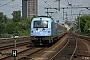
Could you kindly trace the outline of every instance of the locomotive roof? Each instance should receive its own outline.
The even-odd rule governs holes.
[[[42,17],[51,18],[51,16],[39,16],[37,17]]]
[[[43,17],[41,16],[39,17],[33,18],[33,21],[40,20],[44,20],[53,21],[52,18],[47,17]]]

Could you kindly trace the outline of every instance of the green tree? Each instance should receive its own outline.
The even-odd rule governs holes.
[[[90,27],[90,15],[83,15],[85,16],[81,16],[80,19],[80,26],[81,32],[85,34],[90,35],[90,29],[89,31]],[[78,18],[79,18],[79,17],[78,16]],[[77,20],[78,20],[78,19],[77,18]]]
[[[0,23],[0,34],[3,34],[4,32],[4,28],[5,30],[4,24]]]
[[[3,14],[3,12],[0,12],[0,22],[2,23],[6,23],[7,22],[7,18],[6,15]]]
[[[12,34],[13,34],[13,30],[14,32],[16,25],[15,27],[15,23],[11,20],[6,23],[8,24],[5,24],[5,32],[3,33]]]
[[[30,34],[30,27],[31,23],[30,25],[32,19],[36,16],[34,16],[30,19],[31,18],[27,18],[25,19],[21,17],[21,12],[19,11],[13,11],[12,16],[13,14],[13,18],[11,19],[7,18],[5,14],[4,16],[2,12],[0,12],[0,34],[10,34],[24,36],[29,36]]]
[[[13,11],[12,15],[13,17],[13,21],[16,22],[20,22],[21,18],[21,11],[17,10],[19,11]]]

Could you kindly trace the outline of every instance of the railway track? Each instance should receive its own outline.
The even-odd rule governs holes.
[[[36,51],[29,54],[17,60],[23,60],[27,59],[28,60],[32,60],[31,56],[32,57],[37,56],[44,51],[46,51],[44,50],[48,48],[46,47],[42,48],[38,49],[40,50],[36,50]]]
[[[4,39],[0,39],[0,44],[1,42],[0,47],[0,59],[11,55],[12,54],[12,50],[14,50],[16,48],[18,51],[19,52],[28,48],[26,47],[31,45],[29,44],[31,44],[29,38],[27,37],[21,37],[23,38],[18,38]],[[16,44],[15,42],[16,39]],[[22,49],[23,48],[25,49]]]
[[[90,41],[90,36],[86,36],[80,35],[74,33],[74,34],[77,38],[86,39],[84,40]]]
[[[44,48],[31,48],[33,47],[29,48],[20,52],[17,53],[17,57],[15,58],[16,60],[27,59],[26,56],[32,55],[33,54],[43,49]],[[12,55],[5,57],[1,59],[0,60],[14,60],[14,57],[13,59]]]
[[[75,59],[77,56],[77,52],[75,52],[80,50],[81,51],[80,49],[81,45],[77,48],[77,44],[79,44],[79,43],[76,42],[80,42],[80,45],[81,44],[85,46],[85,43],[87,45],[84,41],[83,43],[84,39],[82,42],[82,44],[81,41],[77,40],[76,41],[77,37],[75,34],[71,33],[70,35],[66,34],[67,35],[62,38],[56,43],[52,46],[50,47],[42,47],[44,48],[40,47],[35,48],[37,47],[30,47],[26,49],[25,49],[22,51],[18,52],[17,57],[15,59],[18,60],[44,60],[42,59],[47,60],[70,60],[74,59],[75,60]],[[10,56],[7,56],[3,58],[0,59],[1,60],[14,60],[14,57],[11,56],[13,55],[8,55]],[[90,56],[86,54],[85,56]],[[89,46],[88,44],[87,48]],[[87,41],[89,40],[84,40]],[[80,36],[79,38],[81,38]]]
[[[2,46],[0,47],[0,51],[2,50],[11,49],[9,48],[14,48],[15,46],[14,45],[16,44],[10,44],[8,45]],[[17,42],[16,47],[27,45],[31,43],[28,41],[24,42],[18,43]]]
[[[0,48],[2,46],[14,44],[16,39],[17,44],[18,43],[28,41],[30,41],[30,37],[21,37],[19,38],[4,38],[0,39]]]
[[[29,48],[26,46],[30,46],[30,42],[26,41],[28,42],[23,42],[16,44],[16,48],[14,45],[10,45],[2,47],[0,47],[0,58],[2,58],[7,57],[12,55],[12,50],[17,50],[18,52],[22,51]]]
[[[67,40],[68,35],[66,34],[63,38],[53,45],[51,47],[43,48],[44,49],[31,55],[29,55],[26,57],[24,57],[28,59],[26,60],[50,60],[50,58],[52,55],[56,55],[55,54],[58,50],[59,49],[62,47],[63,47],[63,46]],[[23,60],[25,59],[20,59]]]
[[[75,38],[71,33],[67,43],[66,44],[60,51],[51,58],[49,59],[52,60],[72,60],[73,57],[77,47],[77,42]]]
[[[0,52],[2,50],[9,49],[15,47],[15,43],[16,45],[16,47],[26,45],[30,44],[30,37],[22,37],[18,38],[9,38],[3,39],[5,38],[1,39],[0,40]]]
[[[43,47],[43,48],[40,47],[40,48],[28,48],[29,49],[23,50],[24,51],[18,52],[17,57],[16,57],[16,60],[26,60],[27,59],[27,60],[30,60],[33,59],[33,57],[41,56],[43,54],[43,51],[44,53],[48,53],[48,51],[47,50],[54,47],[49,47],[49,48],[46,47]],[[14,57],[12,57],[12,55],[2,58],[1,60],[14,60]],[[62,42],[63,43],[63,42]],[[57,48],[57,47],[56,48]],[[55,48],[54,48],[55,49]],[[52,50],[53,50],[53,49]]]
[[[78,45],[77,48],[77,49],[72,60],[90,60],[90,37],[88,36],[84,36],[76,34],[75,35],[78,43],[76,44]]]

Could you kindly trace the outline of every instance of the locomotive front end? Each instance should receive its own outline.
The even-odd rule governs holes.
[[[31,41],[35,44],[33,45],[47,45],[47,44],[49,41],[51,34],[51,22],[50,24],[51,20],[52,19],[48,18],[43,17],[45,18],[41,17],[37,17],[39,18],[34,18],[31,23],[31,29],[30,33],[31,37]]]

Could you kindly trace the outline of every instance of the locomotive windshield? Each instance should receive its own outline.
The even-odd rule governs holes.
[[[34,28],[48,28],[48,21],[34,21]]]

